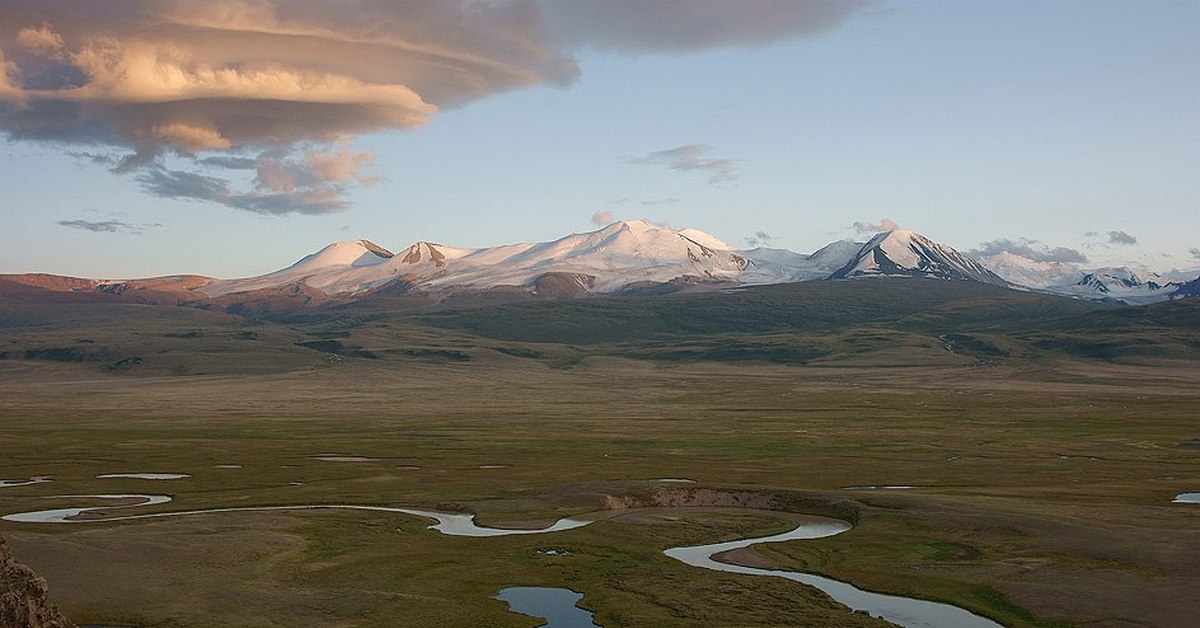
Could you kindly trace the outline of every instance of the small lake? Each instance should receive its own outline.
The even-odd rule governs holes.
[[[1177,494],[1173,500],[1173,503],[1196,503],[1200,504],[1200,492],[1186,492]]]
[[[499,591],[496,598],[507,603],[511,612],[547,620],[544,628],[597,628],[593,613],[577,606],[577,602],[583,598],[584,594],[563,588],[541,587],[508,587]]]

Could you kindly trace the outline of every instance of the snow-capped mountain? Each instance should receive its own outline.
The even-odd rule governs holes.
[[[634,290],[652,293],[720,286],[802,282],[814,280],[896,276],[977,282],[1088,299],[1114,300],[1137,304],[1193,295],[1195,280],[1189,284],[1120,267],[1083,271],[1073,264],[1035,260],[1005,251],[978,260],[907,229],[879,233],[866,243],[838,240],[808,255],[771,247],[739,251],[711,235],[695,229],[676,230],[641,220],[630,220],[544,242],[521,243],[475,249],[418,241],[393,252],[365,239],[335,242],[285,268],[259,276],[236,279],[216,279],[195,275],[114,281],[37,275],[0,276],[1,281],[53,292],[101,292],[147,302],[214,303],[219,307],[243,307],[245,303],[286,302],[302,306],[370,297],[423,293],[457,294],[495,290],[502,299],[518,293],[542,297],[569,297]]]
[[[594,277],[594,291],[611,292],[639,283],[664,283],[684,276],[706,281],[735,281],[752,262],[713,236],[693,229],[675,230],[639,220],[618,222],[593,232],[574,234],[549,242],[482,249],[464,256],[449,266],[447,272],[422,283],[430,287],[465,286],[487,288],[503,285],[528,285],[546,272],[569,273]]]
[[[253,278],[214,281],[201,290],[210,297],[266,289],[298,283],[334,296],[361,293],[401,280],[417,290],[446,288],[485,289],[500,286],[530,286],[547,273],[569,274],[590,278],[580,280],[595,292],[611,292],[642,283],[663,283],[682,278],[709,281],[737,282],[742,272],[752,265],[751,261],[711,235],[692,229],[674,230],[639,220],[618,222],[595,231],[569,235],[551,242],[525,243],[478,249],[457,248],[421,241],[395,254],[364,240],[337,242],[285,269]]]
[[[849,262],[863,248],[863,243],[849,240],[842,240],[831,243],[809,255],[797,253],[787,250],[761,247],[740,252],[754,263],[740,275],[740,282],[750,284],[783,283],[823,279]]]
[[[1077,264],[1065,262],[1036,260],[1008,251],[1001,252],[978,258],[979,262],[986,268],[1012,284],[1034,288],[1043,288],[1074,284],[1082,278],[1084,273]]]
[[[946,245],[940,244],[912,231],[899,229],[877,234],[846,264],[831,275],[830,279],[844,279],[860,277],[901,276],[971,281],[1006,286],[1010,284],[976,261]]]
[[[1188,281],[1180,284],[1177,289],[1170,294],[1170,299],[1200,298],[1200,277]]]
[[[1074,283],[1047,287],[1048,291],[1066,296],[1113,299],[1133,304],[1148,303],[1167,299],[1180,287],[1179,283],[1173,282],[1159,275],[1139,273],[1127,267],[1097,269],[1086,273]]]

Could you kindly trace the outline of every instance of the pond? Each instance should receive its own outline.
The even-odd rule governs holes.
[[[547,620],[544,628],[594,628],[598,626],[594,621],[593,613],[577,606],[577,602],[583,598],[583,594],[564,588],[542,587],[532,587],[524,586],[501,589],[495,598],[507,603],[511,612]]]

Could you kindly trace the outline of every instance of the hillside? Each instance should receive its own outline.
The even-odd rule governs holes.
[[[976,283],[907,278],[876,278],[867,280],[795,283],[665,295],[617,295],[576,299],[521,301],[497,304],[470,301],[408,302],[407,309],[395,309],[395,301],[320,305],[301,311],[247,312],[240,315],[190,308],[90,301],[36,305],[0,304],[0,362],[78,365],[121,376],[277,372],[321,367],[340,360],[365,360],[381,366],[439,362],[569,365],[600,355],[660,361],[770,362],[787,364],[892,366],[1070,359],[1125,360],[1195,358],[1200,354],[1200,301],[1185,300],[1135,307],[1082,301]]]

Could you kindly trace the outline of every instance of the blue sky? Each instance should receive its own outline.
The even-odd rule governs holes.
[[[333,211],[256,213],[217,202],[164,198],[146,191],[137,169],[120,174],[77,153],[114,156],[133,145],[119,140],[93,145],[11,137],[0,145],[0,272],[40,272],[115,277],[191,272],[220,276],[256,275],[285,265],[333,240],[364,237],[394,250],[421,239],[468,247],[547,239],[592,228],[595,212],[698,228],[740,247],[758,231],[770,234],[768,245],[809,252],[835,239],[867,237],[851,225],[889,220],[965,251],[999,237],[1079,250],[1093,266],[1133,263],[1160,269],[1200,267],[1200,148],[1200,6],[1199,2],[911,1],[857,6],[815,34],[765,35],[751,46],[692,44],[665,53],[623,41],[568,45],[579,78],[564,86],[544,79],[458,100],[418,125],[351,133],[331,150],[373,154],[373,163],[354,174]],[[206,147],[189,156],[165,150],[158,157],[166,170],[204,157],[258,154],[251,144],[238,148]],[[667,151],[689,146],[695,170],[673,169]],[[16,33],[0,33],[0,50],[12,56]],[[229,171],[229,180],[251,185],[249,173]],[[72,16],[38,16],[54,27]],[[69,46],[76,31],[62,30]],[[300,138],[293,146],[320,145]]]

